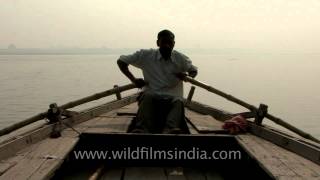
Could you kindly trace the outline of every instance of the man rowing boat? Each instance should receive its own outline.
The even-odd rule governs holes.
[[[130,55],[122,55],[117,62],[120,69],[138,88],[143,88],[143,93],[139,100],[140,103],[135,125],[133,132],[158,133],[181,133],[181,127],[185,124],[184,115],[183,92],[183,84],[182,79],[187,75],[194,77],[197,75],[197,68],[192,63],[188,57],[181,53],[173,49],[175,44],[175,36],[170,30],[163,30],[158,33],[157,42],[158,49],[142,49]],[[141,69],[143,73],[144,79],[137,78],[129,71],[128,66],[129,64]]]

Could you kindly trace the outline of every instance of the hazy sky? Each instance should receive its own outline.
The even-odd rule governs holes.
[[[314,0],[39,0],[0,0],[0,48],[5,48],[12,43],[19,47],[90,47],[129,48],[144,48],[155,47],[156,35],[162,29],[171,29],[176,35],[176,47],[181,48],[243,48],[293,50],[312,52],[320,52],[320,0]]]

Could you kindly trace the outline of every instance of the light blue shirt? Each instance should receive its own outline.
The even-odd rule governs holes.
[[[183,97],[183,83],[180,79],[176,77],[176,73],[195,71],[197,68],[193,66],[191,61],[188,57],[181,53],[177,51],[173,50],[170,60],[165,60],[161,55],[159,49],[142,49],[130,55],[124,55],[120,56],[119,60],[136,67],[141,69],[143,73],[144,79],[148,84],[144,89],[145,92],[154,93],[162,95],[171,95],[177,97]]]

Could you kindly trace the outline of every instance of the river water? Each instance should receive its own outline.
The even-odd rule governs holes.
[[[257,106],[261,103],[268,104],[269,112],[306,131],[320,139],[320,113],[319,109],[320,99],[320,85],[319,81],[320,75],[320,54],[274,53],[241,53],[223,54],[188,54],[194,65],[198,66],[199,72],[197,79],[225,92]],[[119,72],[116,62],[119,55],[0,55],[0,128],[22,120],[46,110],[51,102],[61,104],[112,88],[114,84],[123,85],[130,82]],[[224,99],[199,88],[196,88],[194,100],[232,112],[241,112],[246,110]],[[103,103],[116,97],[112,96],[77,108],[77,110]],[[137,76],[141,76],[141,70],[130,68]],[[185,95],[189,91],[190,85],[185,84]]]

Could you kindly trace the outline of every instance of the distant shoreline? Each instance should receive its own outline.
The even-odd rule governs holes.
[[[32,48],[20,49],[16,48],[18,49],[0,49],[0,55],[78,55],[89,54],[87,55],[94,54],[108,54],[112,55],[113,54],[126,53],[130,53],[135,51],[137,49],[117,49],[97,48],[91,48],[85,49],[79,48],[71,49],[48,49]]]
[[[18,48],[12,49],[6,48],[8,49],[0,49],[0,55],[100,55],[110,55],[129,54],[133,53],[138,50],[144,48],[121,48],[117,49],[105,48],[45,48]],[[284,51],[279,50],[269,51],[271,50],[245,49],[230,48],[226,49],[212,49],[190,48],[175,48],[179,51],[186,54],[217,54],[215,55],[224,54],[231,54],[229,55],[236,54],[320,54],[319,52],[297,52],[292,50],[288,50]]]

